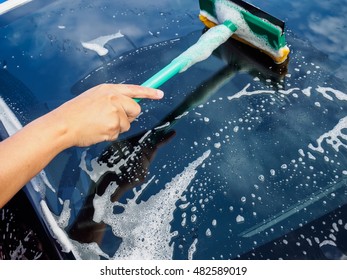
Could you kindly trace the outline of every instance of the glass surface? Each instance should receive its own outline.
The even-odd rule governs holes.
[[[142,113],[129,131],[113,143],[102,143],[85,149],[71,148],[58,155],[44,171],[49,182],[40,196],[46,203],[56,222],[47,219],[48,224],[56,223],[61,231],[55,231],[57,240],[78,259],[226,259],[251,258],[343,258],[347,255],[345,238],[347,229],[346,210],[347,146],[346,27],[346,1],[249,1],[286,22],[286,34],[291,53],[288,62],[283,65],[275,65],[260,53],[231,39],[206,60],[173,78],[160,88],[166,93],[162,101],[141,100]],[[129,83],[140,84],[198,40],[205,28],[198,19],[199,8],[198,1],[160,1],[154,4],[137,0],[101,1],[66,1],[54,2],[0,28],[0,94],[23,125],[95,85],[102,83]]]

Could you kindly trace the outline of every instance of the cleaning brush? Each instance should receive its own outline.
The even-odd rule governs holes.
[[[224,43],[233,35],[243,42],[255,47],[272,57],[276,63],[282,63],[286,60],[289,53],[289,49],[286,44],[284,33],[284,23],[270,15],[243,1],[217,0],[200,0],[200,18],[209,29],[208,31],[203,34],[197,42],[176,58],[169,64],[149,79],[142,84],[142,86],[157,88],[175,75],[185,71],[196,63],[206,59],[211,55],[214,50]],[[135,99],[138,103],[141,99]]]
[[[237,29],[233,35],[234,38],[242,42],[252,46],[264,52],[272,58],[278,64],[283,63],[287,58],[289,53],[289,49],[286,43],[284,30],[285,26],[284,22],[278,19],[254,6],[242,0],[199,0],[200,4],[200,12],[199,19],[209,28],[211,28],[222,23],[227,20],[233,22],[237,27]]]

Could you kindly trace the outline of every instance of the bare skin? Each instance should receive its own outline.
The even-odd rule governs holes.
[[[104,141],[112,141],[118,138],[119,134],[128,131],[133,120],[141,113],[141,107],[132,98],[141,98],[160,99],[164,96],[161,91],[134,85],[119,85],[103,84],[90,89],[47,114],[31,122],[15,134],[0,143],[0,158],[13,160],[0,160],[0,208],[4,206],[29,180],[39,173],[54,157],[64,150],[73,146],[86,147]]]

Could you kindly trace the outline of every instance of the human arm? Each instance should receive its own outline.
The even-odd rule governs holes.
[[[130,124],[138,115],[141,111],[140,106],[131,98],[143,98],[160,99],[163,94],[159,91],[139,86],[131,85],[116,85],[104,84],[92,88],[47,114],[33,121],[12,136],[0,143],[0,208],[13,197],[27,182],[37,174],[59,153],[72,146],[88,146],[99,142],[115,140],[122,133],[130,129]]]

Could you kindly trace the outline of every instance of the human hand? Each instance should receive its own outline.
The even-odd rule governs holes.
[[[118,138],[119,134],[128,131],[130,127],[130,123],[140,114],[141,108],[139,104],[132,99],[139,98],[162,99],[163,95],[162,91],[135,85],[117,84],[101,84],[90,89],[62,105],[50,113],[63,122],[67,141],[66,144],[67,147],[76,146],[87,146],[104,141],[112,141]]]

